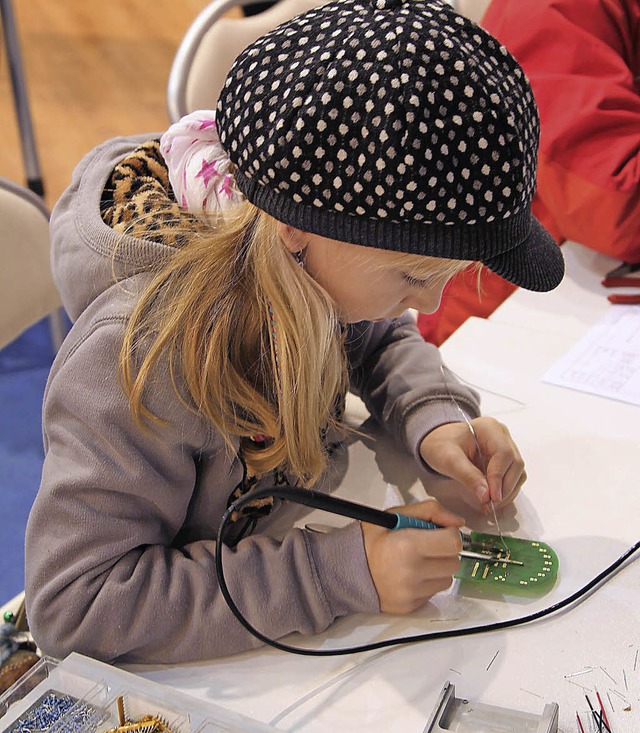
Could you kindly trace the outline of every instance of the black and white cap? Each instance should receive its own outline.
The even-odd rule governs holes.
[[[535,187],[539,123],[532,91],[518,63],[497,40],[439,0],[336,0],[286,22],[245,49],[233,65],[220,96],[216,115],[220,140],[235,165],[237,186],[247,199],[282,222],[332,239],[378,248],[446,258],[480,261],[506,280],[532,290],[547,291],[560,284],[565,269],[559,246],[531,214],[530,206]]]

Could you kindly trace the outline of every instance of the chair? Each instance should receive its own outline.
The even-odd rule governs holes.
[[[452,0],[451,4],[456,11],[481,25],[481,20],[489,4],[489,0]]]
[[[263,12],[249,17],[228,17],[229,11],[257,2],[257,0],[214,0],[202,10],[190,26],[176,52],[168,80],[167,97],[168,115],[172,123],[189,113],[199,109],[213,109],[232,63],[243,49],[259,37],[294,16],[322,4],[328,0],[281,0]],[[490,0],[448,0],[458,12],[479,22]]]
[[[199,109],[212,109],[215,105],[231,65],[240,52],[255,40],[281,23],[316,6],[323,4],[323,0],[282,0],[260,13],[247,17],[223,17],[235,8],[250,4],[257,0],[214,0],[201,11],[187,31],[175,55],[169,77],[167,91],[167,105],[169,117],[172,123],[189,113]]]
[[[0,176],[0,348],[11,342],[27,328],[44,317],[49,315],[54,349],[58,348],[63,338],[65,330],[65,319],[60,299],[52,278],[49,255],[49,212],[42,199],[31,191]]]
[[[20,136],[21,147],[27,181],[29,189],[42,196],[44,192],[39,160],[33,127],[17,28],[14,15],[12,0],[0,0],[0,15],[5,45],[8,67],[10,74],[14,103]]]

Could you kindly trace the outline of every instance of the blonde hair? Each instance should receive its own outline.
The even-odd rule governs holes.
[[[183,245],[159,267],[134,310],[125,332],[119,363],[120,379],[138,426],[159,420],[145,405],[145,397],[160,359],[167,357],[177,397],[212,423],[231,447],[233,437],[241,441],[244,459],[252,473],[259,476],[278,467],[294,472],[304,484],[313,485],[325,470],[327,458],[322,436],[329,427],[342,428],[335,413],[336,402],[346,391],[348,384],[346,357],[336,307],[329,295],[295,261],[278,236],[278,221],[246,201],[223,214],[216,227],[187,234]],[[469,264],[398,253],[393,260],[417,277],[436,276],[449,277]],[[257,446],[250,438],[258,434],[270,437],[265,446]],[[179,385],[185,385],[188,394],[183,397]]]

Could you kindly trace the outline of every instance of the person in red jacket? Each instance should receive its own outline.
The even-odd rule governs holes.
[[[640,0],[492,0],[480,24],[500,40],[518,60],[530,80],[539,109],[541,128],[536,198],[532,207],[536,216],[560,243],[568,239],[623,261],[640,263]],[[471,315],[487,317],[516,288],[484,268],[481,274],[479,293],[477,272],[466,272],[450,284],[437,314],[419,317],[419,327],[424,338],[439,345]]]

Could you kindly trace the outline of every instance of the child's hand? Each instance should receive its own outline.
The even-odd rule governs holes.
[[[463,422],[445,424],[435,429],[425,437],[420,446],[420,453],[425,462],[434,470],[455,480],[478,499],[483,507],[487,508],[492,499],[498,507],[510,503],[515,498],[526,478],[523,459],[508,430],[504,425],[492,418],[480,417],[471,421],[482,456],[478,456],[476,441],[467,424]]]
[[[459,554],[462,546],[459,528],[465,523],[460,517],[446,510],[435,499],[389,510],[431,521],[444,527],[436,530],[404,529],[393,531],[367,523],[361,523],[369,569],[379,597],[381,610],[385,612],[400,614],[408,613],[420,607],[434,594],[448,588],[452,582],[452,577],[458,570],[460,565]]]

